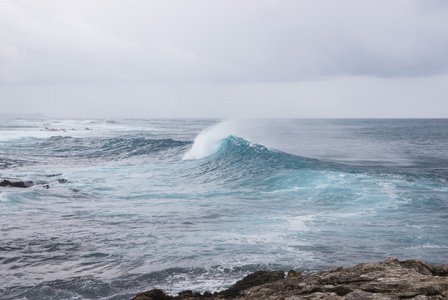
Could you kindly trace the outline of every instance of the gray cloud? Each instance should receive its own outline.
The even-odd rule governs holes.
[[[0,113],[30,113],[41,112],[49,116],[87,118],[154,117],[447,117],[448,107],[448,0],[369,1],[347,0],[162,0],[1,0],[0,8]]]
[[[446,74],[448,69],[448,11],[444,1],[270,1],[266,0],[238,1],[201,1],[197,0],[183,1],[168,0],[164,1],[24,1],[3,0],[0,5],[0,80],[4,83],[141,83],[167,82],[182,83],[204,82],[227,83],[250,82],[287,82],[322,79],[330,77],[364,75],[382,77],[407,77]]]

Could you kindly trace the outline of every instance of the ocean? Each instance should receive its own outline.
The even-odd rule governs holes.
[[[361,262],[380,261],[390,256],[420,259],[436,264],[448,263],[448,119],[287,119],[221,120],[207,119],[141,120],[134,119],[108,120],[0,119],[0,180],[25,181],[30,187],[0,187],[0,299],[130,299],[140,292],[159,287],[172,296],[183,290],[214,292],[225,289],[249,273],[260,270],[295,270],[306,272],[336,266],[352,266]]]

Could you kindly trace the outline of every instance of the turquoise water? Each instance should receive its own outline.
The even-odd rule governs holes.
[[[448,120],[364,120],[192,120],[0,120],[0,179],[31,181],[35,184],[27,189],[0,186],[0,299],[129,299],[138,292],[159,287],[172,294],[187,289],[204,292],[224,289],[246,274],[258,270],[297,269],[305,272],[335,265],[353,265],[360,262],[381,260],[389,256],[423,259],[438,264],[448,262]]]

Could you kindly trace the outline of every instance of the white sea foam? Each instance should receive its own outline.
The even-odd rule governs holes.
[[[54,132],[38,131],[13,131],[15,132],[0,131],[0,142],[3,142],[17,140],[31,139],[34,138],[38,139],[47,138],[55,135]]]
[[[289,219],[289,229],[291,230],[300,231],[304,231],[309,229],[309,228],[308,224],[313,221],[314,217],[315,216],[310,215],[308,216],[300,216],[294,217]]]
[[[198,159],[206,157],[216,153],[219,149],[222,140],[232,135],[236,135],[236,125],[234,120],[227,120],[207,129],[203,130],[195,139],[193,144],[190,150],[184,155],[183,159]]]

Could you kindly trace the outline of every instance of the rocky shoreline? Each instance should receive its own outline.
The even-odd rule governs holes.
[[[364,263],[351,267],[332,267],[327,270],[300,275],[301,272],[289,271],[286,277],[284,271],[261,271],[253,273],[244,278],[228,289],[220,292],[199,294],[188,291],[181,292],[178,296],[169,296],[157,288],[137,295],[131,300],[208,299],[273,299],[296,300],[304,299],[311,300],[317,299],[344,300],[366,299],[371,300],[391,300],[406,299],[425,300],[448,299],[448,263],[440,265],[431,265],[424,261],[418,260],[400,261],[396,258],[390,257],[383,261],[375,263]]]

